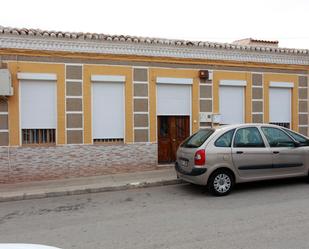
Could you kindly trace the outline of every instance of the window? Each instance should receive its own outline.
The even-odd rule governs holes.
[[[276,86],[278,82],[271,82],[272,87],[269,88],[269,116],[270,124],[281,126],[286,128],[290,128],[291,118],[291,96],[292,92],[291,88],[279,87],[275,87],[275,84]]]
[[[123,142],[124,138],[125,120],[125,105],[124,82],[92,82],[92,114],[93,142],[98,143]]]
[[[271,148],[272,147],[294,147],[295,145],[294,141],[284,132],[280,129],[271,127],[262,127],[262,130]]]
[[[288,135],[292,136],[291,137],[302,145],[309,145],[309,140],[303,136],[297,133],[290,131],[292,130],[284,129],[285,132],[289,134]]]
[[[56,82],[52,80],[20,80],[20,100],[21,122],[21,138],[23,145],[42,144],[55,144],[56,140],[57,115],[56,92]]]
[[[212,129],[203,129],[194,134],[184,141],[181,145],[181,147],[190,148],[197,148],[201,146],[211,135],[215,131]]]
[[[242,86],[220,86],[219,91],[219,107],[221,115],[221,124],[236,124],[243,123],[244,121],[244,87]]]
[[[55,142],[55,134],[56,130],[54,129],[22,129],[22,144],[28,144],[26,145],[37,144],[54,144]]]
[[[157,115],[190,115],[191,111],[191,85],[179,85],[161,84],[157,84]]]
[[[168,137],[169,133],[168,135],[169,130],[168,132],[169,129],[168,116],[161,116],[160,119],[160,128],[159,126],[160,132],[160,137]]]
[[[247,127],[249,128],[244,128],[238,129],[235,135],[234,142],[234,147],[265,147],[263,140],[259,131],[256,127]]]
[[[231,147],[231,146],[233,135],[235,131],[235,129],[231,130],[227,132],[222,135],[216,140],[215,145],[217,147]]]

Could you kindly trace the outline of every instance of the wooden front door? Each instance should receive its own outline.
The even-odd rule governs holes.
[[[182,141],[190,135],[190,116],[158,116],[158,162],[161,163],[170,163],[176,161],[176,152],[178,147]]]

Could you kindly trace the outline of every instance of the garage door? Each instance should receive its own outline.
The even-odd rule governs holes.
[[[95,82],[92,83],[92,84],[92,112],[93,134],[93,139],[124,139],[124,83]]]
[[[270,87],[269,90],[270,114],[270,123],[273,123],[284,126],[289,127],[291,120],[291,88],[286,88]]]
[[[234,124],[243,123],[244,121],[244,87],[242,86],[220,86],[219,95],[219,105],[221,117],[221,124]]]
[[[182,85],[162,84],[157,84],[157,115],[190,115],[191,111],[191,85]]]

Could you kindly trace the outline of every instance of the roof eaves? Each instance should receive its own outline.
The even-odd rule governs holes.
[[[264,53],[279,54],[285,55],[290,54],[306,56],[309,55],[309,50],[305,49],[295,49],[272,47],[259,46],[241,45],[237,44],[196,41],[180,40],[144,37],[117,35],[112,35],[93,33],[70,32],[52,31],[46,31],[38,29],[25,29],[27,28],[20,29],[4,27],[0,26],[0,36],[23,38],[30,42],[29,38],[34,42],[38,39],[42,39],[45,41],[51,40],[56,41],[66,41],[74,43],[75,41],[86,42],[95,42],[99,44],[107,43],[116,44],[120,43],[133,44],[144,46],[163,47],[168,46],[177,48],[192,49],[208,49],[223,50],[227,50],[231,51]]]

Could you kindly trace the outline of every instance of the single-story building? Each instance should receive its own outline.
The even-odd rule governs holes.
[[[170,163],[174,161],[176,148],[183,139],[199,129],[219,124],[228,124],[249,122],[260,123],[273,123],[290,128],[308,136],[308,96],[309,50],[279,48],[278,42],[246,39],[229,44],[123,36],[112,36],[101,34],[57,32],[28,29],[16,29],[0,27],[0,183],[4,183],[85,176],[155,169],[158,163]]]

